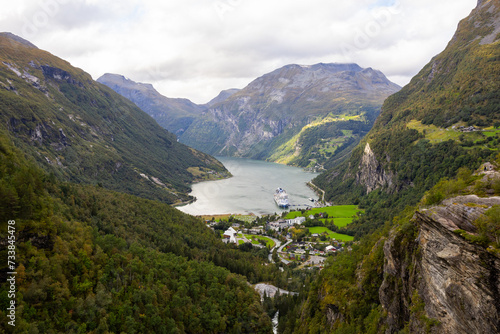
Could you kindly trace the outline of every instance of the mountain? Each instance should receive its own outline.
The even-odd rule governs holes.
[[[232,95],[240,91],[240,89],[234,88],[233,89],[229,89],[221,91],[218,96],[212,99],[212,100],[205,104],[205,106],[210,107],[214,105],[222,102],[229,98]]]
[[[114,190],[126,192],[171,203],[188,200],[189,185],[194,181],[228,175],[223,165],[211,157],[177,142],[176,137],[162,128],[149,116],[132,103],[107,87],[92,80],[90,75],[26,41],[9,33],[1,33],[0,38],[0,128],[6,130],[18,148],[35,159],[39,166],[63,180],[99,185]]]
[[[461,169],[457,176],[441,182],[426,193],[417,205],[408,207],[382,229],[359,240],[352,248],[352,252],[337,254],[321,272],[308,293],[298,304],[294,312],[291,307],[283,314],[286,331],[296,333],[324,332],[341,333],[498,333],[500,329],[500,229],[500,174],[498,170],[500,163],[499,159],[491,164],[486,164],[473,174],[469,169]]]
[[[179,138],[182,142],[210,154],[237,156],[265,159],[304,166],[322,162],[334,154],[339,147],[360,139],[370,128],[384,99],[393,93],[398,91],[400,87],[392,83],[379,71],[368,68],[364,69],[355,64],[317,64],[312,66],[288,65],[255,79],[245,88],[233,94],[221,102],[212,104]]]
[[[407,205],[414,205],[422,195],[443,177],[453,177],[460,167],[477,168],[479,164],[496,154],[500,141],[498,129],[500,122],[500,48],[498,31],[500,26],[499,1],[478,1],[478,7],[472,11],[469,17],[461,21],[454,36],[443,52],[436,56],[400,91],[387,98],[372,129],[353,152],[349,160],[317,178],[314,182],[326,191],[326,197],[337,202],[349,202],[356,201],[368,208],[367,219],[373,225],[382,224],[384,220],[400,211]],[[360,227],[359,232],[367,227],[354,224],[351,228]]]
[[[162,95],[155,90],[151,84],[138,83],[131,80],[120,75],[107,73],[96,80],[101,83],[109,87],[119,94],[125,97],[134,103],[145,112],[152,117],[163,127],[178,136],[182,134],[201,113],[204,109],[204,107],[196,104],[187,99],[177,98],[169,98]]]
[[[498,105],[500,69],[500,0],[480,0],[469,16],[460,22],[456,33],[444,51],[435,57],[400,91],[387,99],[373,128],[348,159],[313,181],[325,188],[327,198],[335,202],[357,202],[366,212],[348,227],[358,237],[350,252],[344,252],[333,257],[321,272],[307,295],[286,310],[286,315],[280,308],[280,325],[288,333],[325,332],[348,333],[500,333],[500,178],[499,129],[500,109]]]

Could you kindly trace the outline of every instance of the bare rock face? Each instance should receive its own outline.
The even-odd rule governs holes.
[[[356,179],[357,183],[365,186],[367,193],[369,193],[374,190],[381,187],[388,186],[390,189],[393,185],[393,176],[392,172],[386,172],[376,158],[368,143],[367,142],[359,165],[359,169],[356,175]]]
[[[394,230],[384,247],[386,261],[384,265],[385,279],[379,291],[380,301],[388,313],[386,333],[397,333],[407,322],[411,333],[500,333],[500,258],[480,246],[472,244],[453,231],[459,229],[474,230],[472,222],[492,205],[500,205],[500,197],[482,198],[475,196],[461,196],[446,201],[440,206],[417,212],[413,219],[413,225],[411,233]]]

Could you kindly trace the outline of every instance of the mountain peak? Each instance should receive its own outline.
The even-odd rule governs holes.
[[[25,46],[38,49],[39,48],[30,42],[12,33],[8,32],[1,32],[0,35],[2,37],[4,37],[16,42],[17,42]]]
[[[106,73],[96,80],[99,81],[97,82],[104,83],[109,86],[110,84],[114,84],[120,86],[132,87],[141,86],[146,87],[144,88],[154,89],[153,85],[148,83],[141,83],[135,82],[132,80],[124,76],[119,74]]]
[[[207,103],[205,104],[209,107],[210,107],[216,104],[224,101],[232,95],[241,90],[237,88],[232,88],[230,89],[222,90],[217,97],[214,98]]]

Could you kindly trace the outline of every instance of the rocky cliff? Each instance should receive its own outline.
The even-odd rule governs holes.
[[[411,231],[394,230],[384,245],[384,280],[379,291],[380,301],[387,313],[387,333],[396,333],[405,327],[412,333],[500,333],[500,258],[498,254],[468,241],[457,232],[462,230],[472,234],[477,232],[473,222],[493,205],[500,205],[500,197],[481,198],[474,195],[455,197],[444,201],[441,205],[417,211],[413,218]]]
[[[356,175],[356,181],[361,184],[365,185],[367,194],[368,193],[380,187],[385,187],[392,188],[393,184],[393,177],[394,177],[392,172],[386,172],[382,164],[378,161],[370,147],[369,143],[366,144],[360,163],[358,167],[358,171]]]

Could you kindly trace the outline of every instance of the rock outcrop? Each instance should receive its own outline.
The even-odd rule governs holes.
[[[483,247],[470,243],[455,231],[459,229],[474,233],[475,228],[472,222],[493,205],[500,205],[500,197],[482,198],[472,195],[461,196],[446,200],[441,205],[416,212],[413,221],[405,231],[394,230],[384,247],[385,260],[384,269],[384,280],[379,292],[380,300],[387,313],[387,333],[396,333],[407,325],[410,333],[500,333],[500,258]]]
[[[386,172],[380,162],[376,159],[375,155],[371,149],[369,144],[367,143],[365,147],[364,152],[361,159],[356,176],[357,183],[362,185],[366,187],[366,192],[369,193],[374,190],[378,188],[388,186],[386,187],[393,188],[393,172]]]

